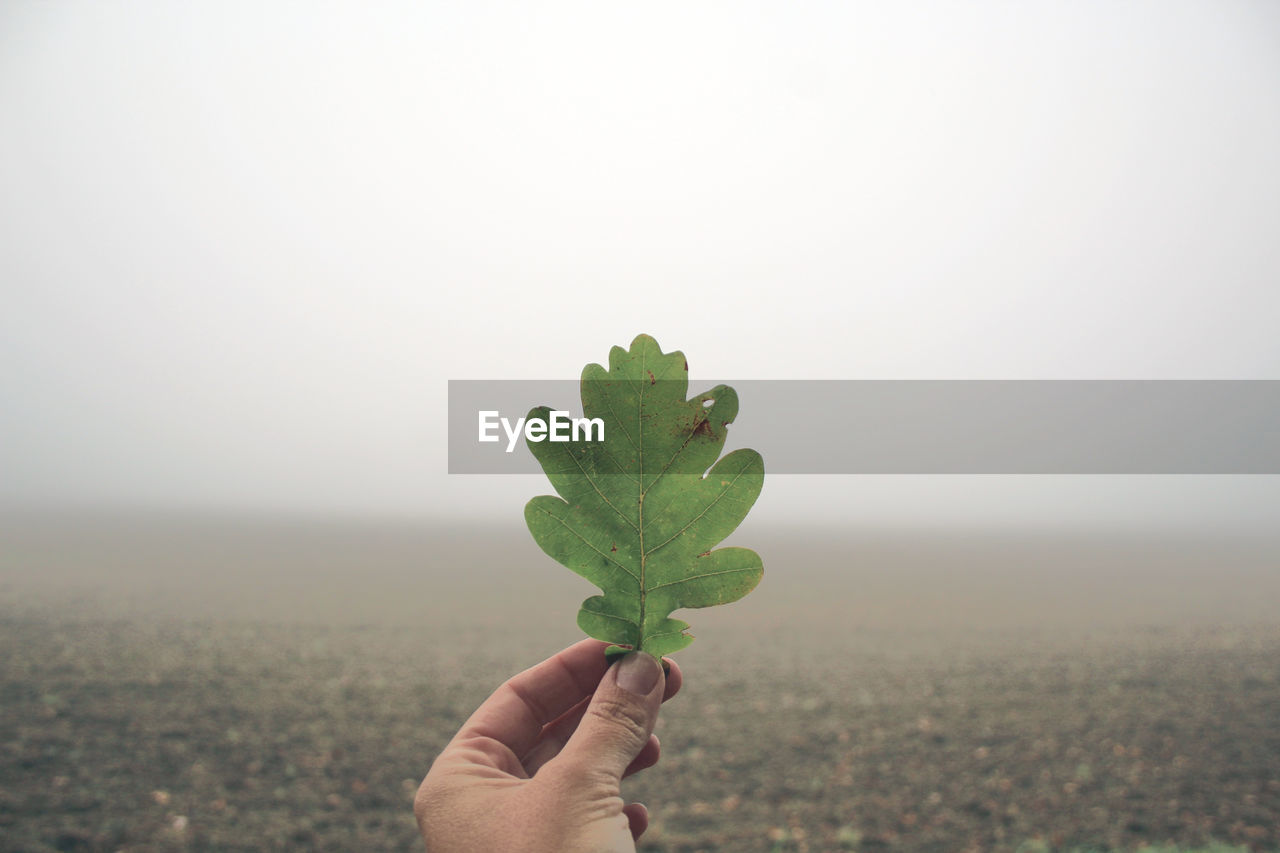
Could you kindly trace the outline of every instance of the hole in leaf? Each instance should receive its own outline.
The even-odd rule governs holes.
[[[704,401],[702,405],[704,409],[709,408],[714,405],[715,401],[714,399],[709,399]]]

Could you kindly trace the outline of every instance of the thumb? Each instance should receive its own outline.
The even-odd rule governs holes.
[[[617,781],[647,743],[655,725],[664,689],[663,669],[653,656],[645,652],[633,652],[623,657],[606,671],[576,730],[557,758],[557,762],[578,772],[604,773]]]

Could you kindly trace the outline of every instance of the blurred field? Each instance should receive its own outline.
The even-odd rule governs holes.
[[[688,614],[699,640],[679,655],[687,687],[662,713],[663,761],[629,783],[628,796],[648,803],[654,819],[641,849],[657,851],[1034,850],[1223,842],[1272,851],[1280,840],[1280,541],[924,531],[757,530],[738,538],[763,553],[767,579],[739,605]],[[579,638],[573,614],[591,587],[543,557],[516,522],[503,529],[323,520],[8,516],[0,520],[0,850],[420,850],[409,802],[434,754],[471,709],[503,678]]]

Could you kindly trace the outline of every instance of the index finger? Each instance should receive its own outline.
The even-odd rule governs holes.
[[[517,756],[525,754],[538,739],[544,725],[555,720],[594,692],[609,665],[604,653],[607,643],[586,638],[511,678],[490,695],[462,726],[454,740],[482,737],[497,741]]]

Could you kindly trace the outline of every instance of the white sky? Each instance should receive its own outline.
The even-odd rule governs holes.
[[[759,378],[1280,378],[1280,5],[1271,2],[855,3],[42,3],[0,3],[0,502],[343,510],[408,513],[510,513],[546,486],[534,479],[445,477],[444,386],[448,378],[569,378],[642,330],[689,354],[692,376]],[[782,519],[825,514],[900,521],[1146,517],[1180,524],[1191,518],[1279,520],[1276,478],[862,478],[769,481],[759,511]]]

